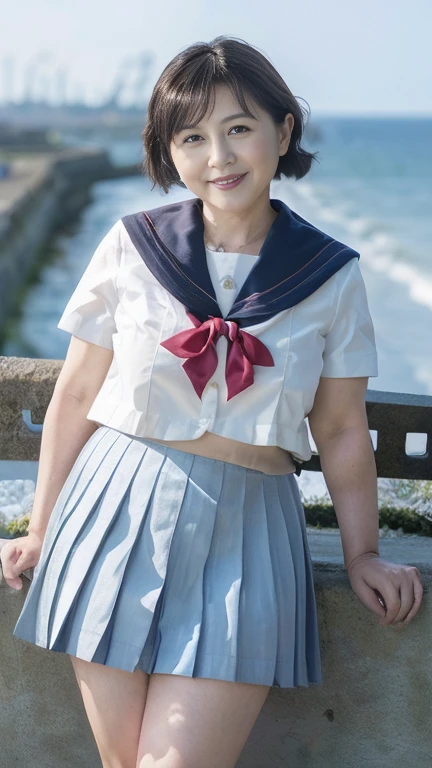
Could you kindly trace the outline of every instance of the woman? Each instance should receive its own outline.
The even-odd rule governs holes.
[[[165,68],[154,88],[143,135],[148,176],[166,192],[176,183],[187,187],[196,197],[128,216],[115,223],[96,251],[57,325],[73,335],[44,423],[38,479],[28,538],[12,541],[1,551],[4,574],[9,586],[20,589],[22,570],[35,565],[34,577],[13,634],[48,649],[69,653],[104,766],[234,767],[272,684],[287,688],[322,683],[316,607],[305,521],[295,474],[311,455],[305,422],[307,415],[338,518],[348,576],[359,599],[386,625],[406,625],[419,610],[422,588],[418,569],[386,562],[379,557],[376,472],[364,402],[369,376],[377,376],[375,339],[356,251],[324,234],[269,194],[272,178],[305,176],[315,156],[302,149],[303,113],[291,92],[265,56],[241,40],[221,37],[188,47]]]

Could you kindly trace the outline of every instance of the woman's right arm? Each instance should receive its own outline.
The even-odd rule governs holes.
[[[87,414],[105,378],[112,361],[113,351],[109,349],[72,336],[66,358],[58,378],[44,419],[38,473],[34,499],[27,536],[18,537],[7,542],[1,549],[0,557],[4,579],[13,589],[21,589],[23,585],[20,575],[23,571],[36,566],[40,558],[43,541],[51,513],[62,488],[72,467],[85,443],[99,426],[87,418]]]
[[[39,460],[39,465],[34,500],[28,530],[29,534],[33,532],[43,538],[47,527],[50,515],[61,490],[83,446],[98,427],[96,423],[87,419],[87,414],[106,376],[113,357],[112,350],[72,336],[64,364],[59,375],[44,419]]]
[[[1,549],[0,558],[4,579],[12,589],[22,589],[23,583],[19,575],[29,568],[34,568],[39,561],[43,542],[50,516],[62,488],[81,450],[98,425],[87,418],[87,414],[106,377],[114,354],[112,350],[72,336],[66,358],[55,385],[53,394],[47,409],[43,425],[38,474],[34,499],[27,536],[20,536],[7,542]]]

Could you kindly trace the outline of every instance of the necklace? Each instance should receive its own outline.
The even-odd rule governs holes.
[[[249,244],[249,243],[254,242],[259,239],[262,235],[268,231],[267,226],[264,231],[263,229],[260,233],[239,246],[237,248],[243,248]],[[205,245],[209,250],[219,252],[225,252],[225,248],[223,245],[215,246],[205,241]]]

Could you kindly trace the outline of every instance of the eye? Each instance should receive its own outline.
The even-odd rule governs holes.
[[[242,128],[246,130],[247,131],[251,130],[249,128],[249,127],[242,125],[236,125],[238,126],[233,126],[233,128]]]
[[[192,139],[198,136],[196,133],[195,135],[191,135],[185,138],[183,142],[184,143],[197,143],[195,142],[190,142],[189,139]]]
[[[189,141],[189,139],[199,138],[199,134],[192,134],[194,135],[190,135],[184,139],[183,143],[198,143],[194,141]],[[231,130],[237,129],[240,128],[245,130],[246,131],[250,131],[250,128],[244,125],[236,125],[231,128]],[[240,135],[238,134],[233,134],[236,135]]]

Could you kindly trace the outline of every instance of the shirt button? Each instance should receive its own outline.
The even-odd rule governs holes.
[[[210,386],[215,389],[217,389],[219,386],[220,385],[216,382],[212,382]]]
[[[222,287],[227,290],[232,290],[234,287],[234,282],[232,278],[230,277],[228,277],[224,279],[222,283]]]

